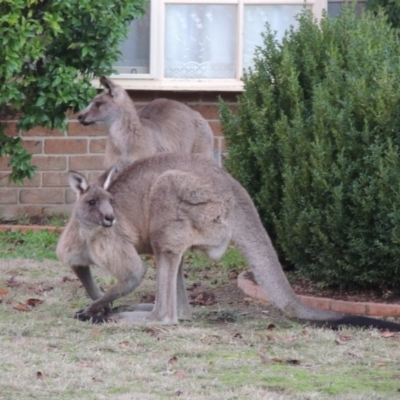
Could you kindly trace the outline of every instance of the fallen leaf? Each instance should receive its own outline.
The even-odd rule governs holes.
[[[344,334],[343,334],[339,336],[342,341],[347,341],[352,339],[352,335]]]
[[[0,296],[5,296],[9,294],[9,291],[5,289],[0,288]]]
[[[35,306],[39,305],[43,303],[43,300],[31,298],[27,300],[26,304],[30,306],[31,307],[37,307]]]
[[[235,270],[233,270],[229,272],[229,278],[232,279],[236,279],[238,276],[239,275],[237,271]]]
[[[73,278],[66,276],[65,275],[62,279],[63,284],[64,283],[67,282],[71,282],[79,280],[77,278]]]
[[[392,332],[386,331],[382,333],[381,336],[381,337],[386,338],[390,338],[395,336],[396,335]]]
[[[19,281],[18,283],[15,277],[14,276],[10,277],[6,282],[6,285],[9,287],[16,287],[20,286],[20,285]]]
[[[186,288],[188,289],[186,290],[191,291],[195,289],[200,286],[201,286],[201,282],[195,282],[189,287]]]
[[[146,293],[141,296],[141,303],[150,304],[154,304],[155,302],[155,294],[151,293]]]
[[[299,365],[300,363],[300,361],[296,359],[289,359],[285,360],[287,364],[295,365]]]
[[[175,356],[174,356],[168,360],[169,365],[170,364],[175,363],[178,361],[178,358]]]
[[[239,333],[237,333],[233,335],[233,338],[237,338],[241,339],[242,337],[243,336]]]
[[[272,362],[273,361],[277,363],[283,363],[284,360],[280,358],[274,357],[276,358],[272,358]]]
[[[95,363],[93,362],[88,362],[80,361],[82,362],[78,362],[78,365],[82,367],[88,367],[92,368],[95,367]]]
[[[271,323],[271,324],[268,325],[266,329],[269,330],[273,330],[277,327],[275,325]]]
[[[176,371],[175,374],[178,378],[182,379],[186,378],[186,373],[185,375],[184,371],[180,370],[178,371]]]
[[[215,304],[215,296],[213,293],[207,292],[203,292],[196,295],[191,295],[192,301],[191,299],[190,304],[197,305],[206,305],[206,306]]]
[[[18,303],[12,307],[14,308],[14,309],[18,311],[27,312],[31,310],[31,308],[27,305],[22,303]]]
[[[376,362],[375,365],[376,367],[380,367],[385,366],[388,364],[385,362]]]
[[[262,364],[266,364],[270,363],[270,359],[267,355],[263,353],[259,353],[259,355],[261,359]]]
[[[360,358],[360,356],[354,353],[350,352],[346,352],[346,354],[354,358]]]
[[[128,347],[129,347],[129,343],[128,341],[124,341],[119,343],[119,347],[122,349],[124,349]]]

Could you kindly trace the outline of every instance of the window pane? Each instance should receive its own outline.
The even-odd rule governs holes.
[[[133,20],[130,26],[128,36],[126,40],[119,47],[122,54],[115,67],[120,73],[129,73],[133,74],[142,73],[149,73],[150,59],[150,8],[145,16],[140,19]]]
[[[265,26],[267,22],[269,23],[272,31],[276,31],[276,36],[279,41],[281,41],[286,30],[292,25],[295,27],[299,26],[297,20],[295,20],[295,16],[300,13],[304,6],[302,5],[265,5],[261,6],[255,5],[244,6],[244,27],[243,50],[243,65],[245,69],[253,65],[254,54],[256,46],[262,46],[263,42],[261,33],[265,31]]]
[[[165,35],[165,77],[188,78],[235,78],[236,27],[236,5],[166,5]]]

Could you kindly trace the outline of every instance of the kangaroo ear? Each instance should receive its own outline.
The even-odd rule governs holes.
[[[116,97],[117,96],[117,92],[116,88],[118,86],[111,81],[111,80],[104,76],[101,76],[100,78],[100,82],[106,89],[112,97]]]
[[[81,174],[77,172],[73,171],[69,171],[68,173],[68,177],[70,186],[75,192],[78,196],[81,195],[86,192],[89,186],[89,185],[85,177]]]
[[[103,185],[103,189],[107,191],[111,183],[113,177],[117,174],[118,170],[116,167],[112,167],[109,171],[107,175],[106,179]]]

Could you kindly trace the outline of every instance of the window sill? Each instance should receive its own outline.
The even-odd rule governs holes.
[[[146,79],[135,79],[128,77],[123,77],[116,75],[110,77],[125,89],[128,90],[171,91],[215,91],[238,92],[243,92],[243,83],[241,80],[233,79],[166,79],[162,80]],[[91,82],[96,88],[100,87],[99,79],[95,79]]]

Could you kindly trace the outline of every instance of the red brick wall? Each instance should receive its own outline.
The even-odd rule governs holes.
[[[91,180],[95,179],[103,170],[103,155],[108,128],[100,126],[91,126],[85,127],[77,123],[76,116],[71,115],[69,121],[69,127],[67,133],[38,127],[26,132],[17,132],[15,121],[9,121],[7,128],[7,134],[21,137],[25,148],[33,154],[32,163],[38,167],[37,171],[33,180],[26,180],[23,186],[8,183],[7,175],[10,169],[7,165],[8,159],[4,157],[0,159],[0,218],[12,218],[24,215],[34,216],[60,214],[69,214],[76,197],[69,187],[67,179],[67,171],[71,169],[82,172]],[[208,121],[214,133],[214,147],[224,153],[225,145],[220,126],[217,102],[219,95],[234,106],[236,101],[237,93],[193,92],[165,92],[135,91],[130,94],[138,108],[159,97],[164,97],[181,101],[202,114]]]

